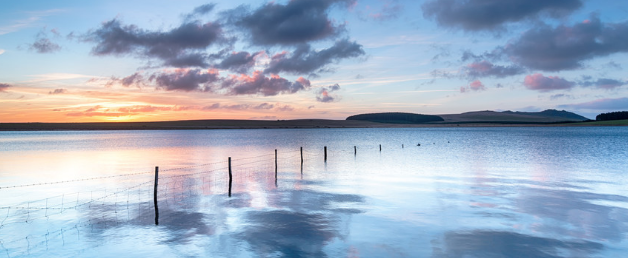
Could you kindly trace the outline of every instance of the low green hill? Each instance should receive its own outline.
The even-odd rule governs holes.
[[[345,119],[348,120],[355,120],[375,122],[382,123],[407,124],[415,124],[445,121],[442,117],[434,115],[426,115],[410,113],[392,112],[390,113],[375,113],[354,115]]]
[[[501,124],[518,123],[549,123],[572,122],[576,122],[587,121],[587,118],[568,111],[561,111],[550,109],[539,112],[520,112],[506,111],[502,112],[490,111],[481,111],[469,112],[458,114],[439,115],[444,118],[446,123],[497,123]]]

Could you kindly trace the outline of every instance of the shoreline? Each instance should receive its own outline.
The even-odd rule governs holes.
[[[301,119],[300,119],[298,120],[198,120],[146,122],[102,122],[80,123],[0,123],[0,131],[83,131],[106,130],[201,130],[224,129],[310,129],[333,128],[444,128],[467,127],[558,127],[566,126],[570,127],[577,126],[628,126],[628,120],[620,120],[620,122],[610,121],[571,122],[555,123],[536,123],[511,121],[505,122],[485,121],[467,121],[440,123],[406,124],[395,124],[348,120]]]

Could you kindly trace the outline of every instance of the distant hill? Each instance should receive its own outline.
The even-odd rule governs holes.
[[[445,120],[442,117],[434,115],[424,115],[411,113],[391,112],[389,113],[375,113],[354,115],[345,119],[348,120],[354,120],[375,122],[382,123],[408,124],[416,124],[432,122],[440,122]]]
[[[531,112],[505,111],[502,113],[510,113],[526,115],[538,116],[547,117],[560,118],[569,119],[569,121],[583,121],[590,120],[587,118],[574,113],[563,110],[548,109],[540,112]]]
[[[546,124],[568,122],[578,122],[590,120],[589,119],[574,113],[563,110],[548,109],[540,112],[530,112],[508,111],[499,112],[493,111],[477,111],[458,114],[432,115],[426,115],[411,113],[392,112],[388,113],[379,113],[361,114],[350,116],[345,120],[354,120],[393,124],[422,124],[426,123],[433,124],[451,124],[455,123],[472,124]]]
[[[621,120],[623,120],[628,119],[628,111],[617,111],[619,112],[602,113],[596,116],[596,120],[599,121]]]
[[[550,109],[539,112],[521,112],[505,111],[501,112],[489,111],[484,111],[468,112],[460,114],[439,115],[448,123],[468,123],[472,122],[481,123],[546,123],[569,122],[577,122],[589,120],[585,117],[563,110],[561,111]]]

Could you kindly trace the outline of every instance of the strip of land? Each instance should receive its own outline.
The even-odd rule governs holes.
[[[615,126],[628,125],[628,120],[606,121],[601,122],[589,120],[585,117],[567,111],[547,110],[539,112],[519,112],[505,111],[501,112],[489,111],[477,111],[458,114],[436,115],[425,115],[399,112],[362,114],[351,116],[344,120],[310,119],[284,120],[195,120],[173,121],[143,122],[106,122],[84,123],[0,123],[0,131],[37,131],[72,130],[187,130],[210,129],[278,129],[301,128],[386,128],[409,127],[475,127],[550,126]]]
[[[628,120],[607,121],[597,122],[569,122],[561,123],[551,122],[547,123],[516,121],[497,122],[467,121],[449,121],[437,123],[406,124],[383,123],[364,121],[338,120],[312,119],[300,119],[298,120],[279,120],[275,121],[263,120],[198,120],[176,121],[150,122],[108,122],[86,123],[0,123],[0,131],[46,131],[69,130],[183,130],[206,129],[280,129],[303,128],[401,128],[424,127],[501,127],[524,126],[628,126]]]

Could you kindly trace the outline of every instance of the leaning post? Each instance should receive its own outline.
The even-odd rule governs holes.
[[[158,166],[156,166],[155,169],[155,173],[154,192],[154,199],[155,217],[155,225],[158,225],[158,220],[159,216],[158,207],[157,195],[158,187]]]
[[[232,174],[231,161],[231,157],[228,157],[228,166],[229,182],[229,187],[228,196],[231,197],[232,185]]]

